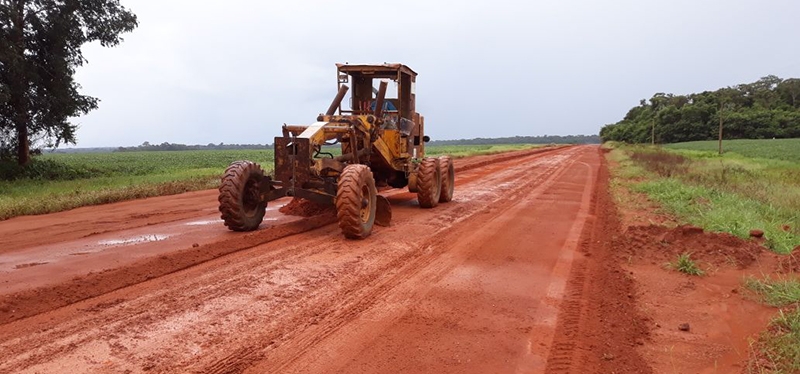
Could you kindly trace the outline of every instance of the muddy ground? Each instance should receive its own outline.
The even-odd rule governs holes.
[[[639,222],[628,222],[614,205],[608,191],[608,169],[599,147],[579,146],[458,159],[455,200],[432,209],[419,209],[414,194],[391,189],[380,192],[391,201],[394,218],[391,227],[377,227],[368,240],[354,241],[342,238],[331,214],[322,210],[311,216],[284,215],[278,210],[290,200],[272,202],[260,230],[248,233],[229,233],[218,218],[215,190],[83,208],[42,216],[13,218],[0,224],[0,373],[422,373],[640,373],[731,372],[740,368],[747,355],[747,340],[765,326],[770,310],[739,296],[740,274],[768,263],[758,248],[701,235],[690,238]],[[665,246],[675,251],[692,240],[708,244],[707,256],[719,277],[693,278],[664,270]],[[716,256],[716,240],[736,253],[733,263]],[[684,322],[692,326],[688,332],[676,328]],[[752,260],[737,255],[752,250]],[[667,233],[672,243],[662,244]]]

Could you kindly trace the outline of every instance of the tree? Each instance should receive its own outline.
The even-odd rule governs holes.
[[[48,147],[55,147],[63,143],[75,144],[75,134],[77,126],[69,122],[70,118],[85,114],[97,107],[98,99],[78,93],[80,86],[73,78],[76,68],[86,62],[79,48],[86,43],[97,41],[104,47],[115,46],[122,41],[120,34],[132,31],[137,25],[136,16],[121,5],[118,0],[0,0],[0,157],[15,159],[22,166],[30,161],[30,144],[37,141]]]
[[[785,100],[792,108],[796,108],[800,102],[800,79],[794,78],[790,78],[780,83],[777,87],[777,91],[783,96]]]

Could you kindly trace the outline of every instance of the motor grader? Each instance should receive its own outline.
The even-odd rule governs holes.
[[[288,196],[335,206],[339,227],[346,238],[359,239],[369,236],[375,224],[387,226],[391,219],[391,209],[388,200],[377,193],[377,187],[388,186],[416,192],[420,208],[433,208],[436,204],[452,201],[454,188],[454,167],[450,156],[425,157],[425,143],[430,140],[424,131],[424,118],[415,109],[415,83],[417,74],[404,64],[337,64],[337,94],[326,112],[318,116],[315,123],[308,125],[282,125],[282,136],[276,137],[274,143],[274,175],[266,175],[259,165],[250,161],[235,161],[225,170],[219,190],[219,210],[225,225],[232,231],[254,231],[262,221],[268,201]],[[390,80],[397,89],[396,95],[386,97]],[[336,156],[329,149],[338,145],[342,152]],[[349,97],[349,109],[342,106],[345,97]]]

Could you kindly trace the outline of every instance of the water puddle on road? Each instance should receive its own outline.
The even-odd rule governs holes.
[[[110,246],[127,245],[142,244],[140,243],[155,242],[165,240],[171,236],[169,235],[153,234],[151,235],[143,235],[129,238],[119,239],[104,240],[98,242],[99,245]]]
[[[214,219],[210,220],[204,220],[188,222],[183,225],[192,226],[202,226],[216,224],[222,226],[224,221],[220,219]],[[262,221],[277,221],[280,219],[278,218],[264,217]]]
[[[185,223],[185,225],[192,226],[200,226],[214,224],[221,224],[223,221],[220,219],[212,219],[210,220],[206,220],[194,221]]]

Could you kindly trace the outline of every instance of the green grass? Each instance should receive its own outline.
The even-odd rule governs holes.
[[[697,276],[701,276],[706,273],[691,259],[691,253],[685,253],[678,256],[678,259],[674,263],[670,263],[670,267],[680,272],[690,275]]]
[[[745,281],[745,286],[759,295],[764,303],[778,307],[784,307],[770,323],[769,329],[762,334],[756,346],[759,356],[751,360],[748,366],[750,373],[765,373],[776,374],[800,372],[800,310],[797,305],[800,300],[800,282],[795,278],[769,279],[760,279],[750,278]]]
[[[727,155],[732,154],[752,158],[760,158],[800,162],[800,139],[741,139],[737,140],[723,140],[723,152]],[[699,141],[695,142],[677,143],[665,145],[664,148],[697,151],[718,155],[718,141]]]
[[[16,216],[57,212],[82,206],[102,204],[117,201],[179,193],[216,187],[220,175],[230,162],[240,159],[248,159],[261,163],[268,171],[272,166],[272,150],[224,150],[216,151],[135,152],[71,154],[48,154],[38,157],[36,162],[53,163],[57,165],[55,180],[47,180],[48,172],[38,179],[26,178],[10,181],[0,181],[0,220]]]
[[[760,346],[760,352],[765,361],[769,363],[768,367],[764,367],[757,362],[750,363],[750,372],[754,373],[787,374],[800,372],[800,310],[796,308],[788,310],[781,310],[776,318],[773,319],[770,324],[770,330],[762,334],[762,340]]]
[[[615,179],[623,181],[634,191],[644,193],[652,200],[659,203],[663,212],[673,215],[680,221],[704,227],[710,231],[727,232],[746,239],[751,229],[759,229],[765,232],[767,246],[780,253],[787,253],[800,244],[800,163],[764,158],[749,158],[738,155],[726,154],[722,157],[701,151],[691,150],[663,150],[659,148],[646,146],[626,146],[617,144],[610,155],[611,159],[617,161],[621,166],[619,171],[615,171]],[[761,140],[761,148],[768,148],[770,140]]]
[[[448,155],[454,158],[459,158],[478,155],[486,155],[542,147],[545,145],[517,144],[513,144],[511,145],[455,145],[433,146],[426,146],[426,154],[431,156]]]
[[[711,231],[730,233],[742,238],[748,238],[751,229],[762,229],[767,239],[767,246],[779,253],[789,253],[796,245],[800,245],[800,237],[793,232],[786,232],[781,227],[787,224],[794,228],[799,224],[797,211],[784,207],[769,204],[743,195],[716,190],[708,187],[687,184],[676,178],[663,178],[641,182],[631,187],[635,191],[645,193],[653,200],[659,203],[662,209],[688,223],[699,226]]]
[[[260,163],[267,172],[271,172],[275,157],[271,149],[259,150],[224,150],[125,152],[69,154],[46,154],[36,157],[33,167],[25,171],[22,178],[9,181],[0,181],[0,220],[22,215],[40,214],[61,211],[83,206],[213,188],[217,187],[222,172],[232,161],[245,159]],[[466,146],[426,146],[427,154],[433,156],[449,154],[455,157],[498,153],[533,148],[537,145],[470,145]],[[0,165],[0,172],[19,173],[12,165]]]
[[[171,151],[129,152],[97,153],[65,154],[47,154],[40,156],[44,160],[52,160],[77,170],[87,172],[93,177],[137,176],[148,175],[169,174],[189,170],[197,170],[197,174],[209,173],[213,170],[223,169],[233,161],[243,159],[247,159],[260,163],[266,167],[273,163],[273,152],[270,148],[262,150],[222,150],[200,151]]]
[[[750,277],[745,280],[745,287],[751,290],[761,297],[763,302],[769,305],[777,307],[783,307],[800,302],[800,281],[793,277],[782,277],[778,279],[771,279],[767,278],[761,279]]]

